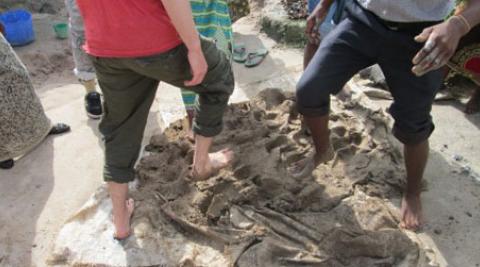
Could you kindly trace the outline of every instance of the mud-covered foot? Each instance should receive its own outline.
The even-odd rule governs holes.
[[[228,166],[232,162],[233,158],[233,151],[230,149],[224,149],[214,153],[209,153],[209,158],[206,163],[199,166],[193,166],[192,170],[191,175],[193,179],[198,181],[205,180],[215,175],[220,170]]]
[[[475,90],[468,102],[467,101],[465,112],[467,114],[473,114],[479,111],[480,111],[480,89],[476,89],[478,90]]]
[[[131,235],[131,231],[130,222],[134,209],[134,200],[130,198],[126,202],[126,213],[124,218],[116,218],[114,217],[113,221],[115,228],[114,240],[121,241],[126,239]]]
[[[423,219],[422,206],[421,201],[420,194],[405,194],[402,200],[401,215],[401,221],[399,227],[407,230],[416,231],[420,229],[423,224]]]
[[[302,178],[311,175],[313,171],[317,168],[318,165],[325,163],[333,159],[335,155],[335,153],[332,146],[330,144],[327,149],[324,153],[320,154],[317,153],[314,155],[298,161],[293,164],[288,168],[288,172],[295,178]]]

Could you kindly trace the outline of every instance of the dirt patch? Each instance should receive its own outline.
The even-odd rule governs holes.
[[[18,8],[25,8],[33,12],[40,13],[44,13],[55,14],[60,12],[64,9],[64,4],[63,0],[2,0],[0,3],[0,11]]]
[[[283,4],[288,14],[290,19],[295,19],[293,20],[299,19],[303,19],[307,18],[308,14],[308,8],[307,1],[301,0],[282,0],[282,4]]]
[[[192,182],[187,176],[193,153],[193,146],[185,137],[184,121],[175,122],[161,135],[154,136],[146,149],[147,153],[138,166],[139,185],[131,194],[137,203],[132,225],[135,234],[122,247],[111,240],[111,225],[108,215],[110,205],[105,192],[100,193],[64,227],[60,233],[52,263],[105,264],[109,266],[148,266],[162,264],[166,266],[401,266],[425,266],[427,261],[424,251],[414,235],[397,229],[398,220],[388,198],[399,196],[404,180],[402,156],[389,132],[389,117],[381,110],[368,107],[363,96],[355,96],[347,103],[333,100],[331,118],[332,140],[336,153],[335,159],[328,164],[319,166],[310,177],[295,180],[287,172],[287,166],[311,152],[312,146],[307,129],[302,125],[293,96],[273,89],[261,92],[253,101],[231,105],[225,115],[225,129],[215,142],[214,150],[229,146],[236,152],[236,158],[232,166],[206,181]],[[81,244],[92,246],[91,242],[101,244],[105,252],[102,256]],[[120,258],[115,254],[122,253]]]
[[[66,45],[63,50],[57,51],[50,51],[47,53],[37,50],[30,51],[21,54],[21,58],[28,70],[34,84],[34,85],[38,86],[42,85],[45,81],[51,77],[55,77],[62,73],[66,72],[71,73],[74,65],[72,56],[70,48]]]

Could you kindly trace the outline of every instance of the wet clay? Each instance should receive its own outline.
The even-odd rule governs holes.
[[[247,267],[286,266],[428,266],[425,254],[415,235],[398,229],[397,211],[387,199],[399,197],[405,184],[402,156],[390,132],[390,118],[383,110],[367,105],[365,96],[355,95],[347,103],[332,99],[332,111],[330,117],[331,140],[336,154],[334,160],[319,166],[310,176],[299,179],[292,178],[286,170],[290,165],[312,152],[312,140],[296,109],[294,96],[273,88],[262,92],[251,101],[232,105],[226,111],[224,130],[216,139],[212,152],[228,147],[235,151],[235,159],[232,165],[206,181],[195,182],[188,178],[189,166],[192,162],[193,145],[186,137],[185,121],[178,121],[169,126],[161,135],[154,136],[138,166],[138,184],[131,194],[136,204],[132,225],[134,235],[121,245],[111,240],[112,229],[110,216],[111,208],[106,192],[102,188],[65,226],[60,233],[50,264],[121,266],[243,266]]]

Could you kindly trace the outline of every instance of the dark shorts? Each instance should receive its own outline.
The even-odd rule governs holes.
[[[329,113],[330,94],[336,94],[341,90],[348,80],[360,70],[372,65],[378,63],[384,73],[394,100],[389,110],[395,121],[393,133],[403,144],[414,144],[427,140],[433,131],[434,127],[430,113],[434,97],[442,82],[442,71],[432,71],[421,77],[416,76],[411,72],[413,56],[421,49],[422,45],[415,42],[414,37],[422,30],[394,31],[384,26],[374,15],[355,4],[351,4],[347,9],[348,16],[323,40],[317,52],[297,85],[297,98],[299,112],[305,116],[322,116]]]

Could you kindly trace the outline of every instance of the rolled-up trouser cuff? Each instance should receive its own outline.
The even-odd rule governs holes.
[[[134,169],[128,168],[119,168],[111,166],[105,166],[104,169],[104,181],[107,182],[113,182],[122,184],[124,183],[128,183],[133,181],[135,177],[135,173]]]
[[[209,98],[208,96],[200,95],[197,100],[197,103],[195,107],[196,114],[193,123],[192,129],[194,133],[205,137],[213,137],[221,133],[223,126],[223,116],[228,103],[229,95],[227,94],[219,94],[214,97],[215,101],[209,100],[210,103],[206,103]]]
[[[401,129],[396,125],[395,124],[392,131],[394,136],[402,143],[406,145],[415,145],[420,143],[428,139],[433,132],[435,128],[434,124],[432,122],[431,124],[422,130],[418,131],[414,133],[412,132],[408,132]]]
[[[319,108],[308,108],[300,106],[297,102],[297,109],[300,114],[306,117],[319,117],[324,116],[329,114],[330,107],[328,106],[330,105],[323,106]]]
[[[199,125],[195,122],[194,121],[192,128],[193,132],[196,134],[206,137],[213,137],[221,133],[221,132],[223,128],[222,124],[219,125],[214,127],[208,127]]]

